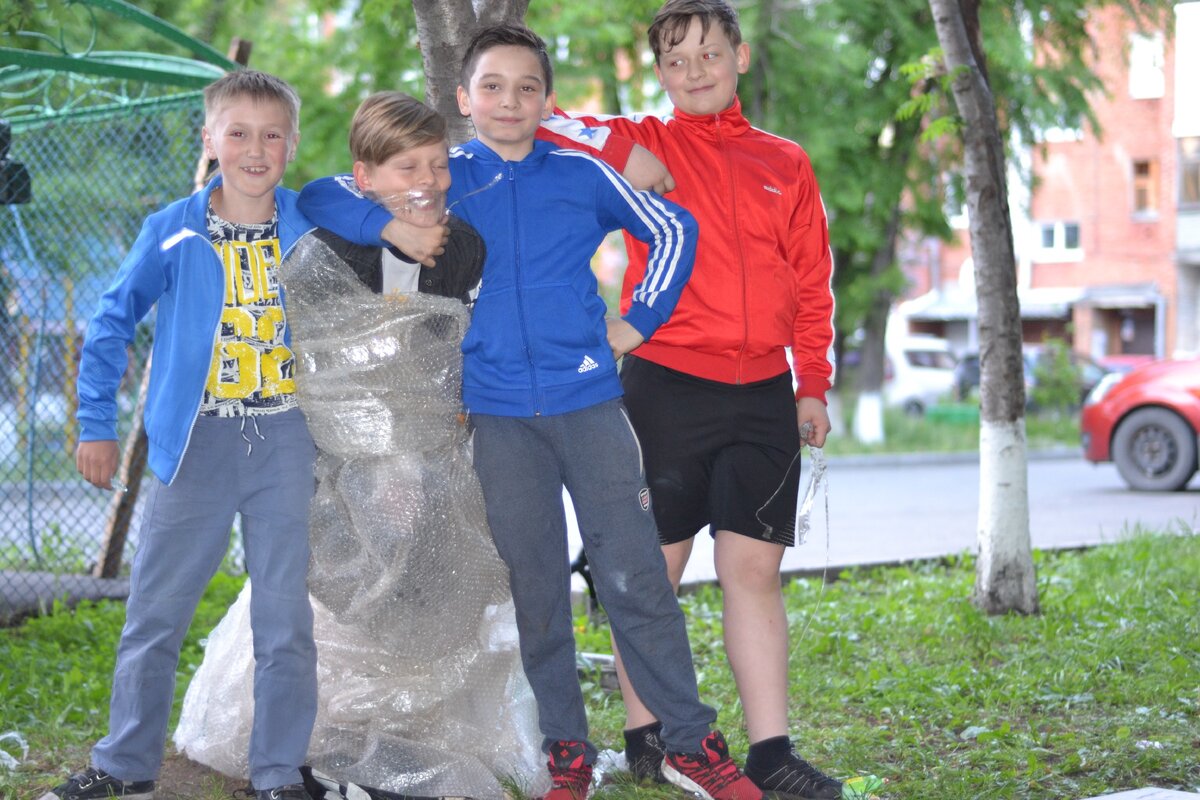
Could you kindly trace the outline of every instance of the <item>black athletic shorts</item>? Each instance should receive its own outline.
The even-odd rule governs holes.
[[[793,384],[789,373],[755,383],[735,385],[702,379],[632,356],[623,358],[621,373],[627,408],[643,449],[647,477],[660,538],[664,545],[692,538],[707,523],[713,532],[724,530],[789,546],[795,543],[794,521],[800,474],[800,444]]]

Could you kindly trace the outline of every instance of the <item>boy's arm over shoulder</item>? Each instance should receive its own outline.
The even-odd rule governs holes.
[[[377,247],[395,246],[414,260],[430,267],[436,256],[442,253],[448,232],[444,224],[426,228],[407,224],[396,219],[390,210],[364,195],[358,188],[353,175],[343,174],[311,181],[301,190],[298,201],[299,210],[316,225],[332,231],[350,242]]]
[[[647,120],[657,118],[645,117],[641,124],[638,117],[585,116],[556,109],[554,114],[539,127],[538,137],[565,148],[578,150],[592,154],[614,167],[638,189],[650,189],[662,194],[675,189],[675,182],[668,169],[650,149],[650,142],[654,139],[652,127]]]
[[[394,218],[387,209],[364,196],[358,189],[352,174],[343,174],[313,180],[304,186],[299,195],[298,204],[300,211],[316,225],[332,231],[342,238],[357,244],[385,247],[388,243],[382,238],[382,230]]]
[[[794,372],[798,383],[796,398],[813,398],[825,402],[825,393],[831,388],[832,369],[828,359],[828,352],[833,340],[834,299],[831,284],[833,267],[826,213],[817,182],[807,155],[799,147],[795,190],[796,203],[790,221],[788,251],[795,282],[796,315],[794,320],[793,343]]]

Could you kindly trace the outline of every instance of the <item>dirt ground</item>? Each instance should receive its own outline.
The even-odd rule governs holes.
[[[191,760],[181,754],[173,752],[168,747],[168,753],[161,770],[156,789],[156,800],[215,800],[233,797],[236,791],[239,798],[246,797],[249,783],[246,779],[229,777]]]

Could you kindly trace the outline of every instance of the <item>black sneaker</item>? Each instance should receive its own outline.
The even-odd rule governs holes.
[[[662,776],[661,769],[665,753],[665,745],[661,736],[662,727],[661,722],[624,731],[626,765],[631,774],[638,782],[649,780],[659,783],[666,783],[666,779]]]
[[[110,798],[124,798],[128,800],[152,800],[156,783],[152,780],[142,781],[122,781],[94,767],[90,767],[81,772],[74,774],[64,783],[56,787],[52,791],[41,796],[38,800],[98,800]]]
[[[311,800],[311,796],[302,784],[290,784],[270,789],[256,790],[256,800]]]
[[[752,770],[749,763],[744,773],[763,791],[765,796],[779,800],[836,800],[842,797],[842,783],[826,775],[797,755],[792,749],[785,759],[771,770]]]

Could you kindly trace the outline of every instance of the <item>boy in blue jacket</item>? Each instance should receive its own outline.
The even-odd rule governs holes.
[[[149,216],[89,326],[80,361],[77,468],[88,482],[109,490],[117,467],[117,393],[137,323],[157,304],[152,368],[145,413],[150,481],[113,681],[109,733],[92,749],[91,764],[41,800],[87,800],[106,797],[151,798],[161,764],[181,643],[203,591],[225,555],[235,514],[241,513],[246,564],[252,585],[251,611],[255,657],[255,710],[248,762],[258,800],[304,800],[301,772],[316,711],[316,657],[307,587],[309,503],[314,491],[314,445],[294,396],[294,366],[277,269],[292,245],[312,227],[297,207],[295,193],[278,186],[298,144],[299,97],[287,83],[271,75],[245,69],[224,76],[205,89],[204,149],[222,171],[204,190]]]
[[[524,667],[535,695],[552,784],[548,800],[585,800],[597,751],[587,738],[587,721],[575,663],[563,487],[571,494],[597,590],[638,693],[662,716],[668,779],[713,800],[759,800],[761,793],[733,764],[721,733],[711,729],[716,713],[699,701],[683,619],[665,571],[636,439],[624,410],[615,359],[650,337],[671,313],[690,271],[697,228],[689,213],[653,194],[636,191],[609,167],[586,155],[534,140],[540,123],[553,110],[552,70],[544,42],[525,27],[501,25],[481,29],[467,46],[458,93],[459,110],[472,118],[478,137],[451,152],[451,208],[480,231],[488,251],[473,319],[464,343],[463,397],[475,423],[474,454],[495,545],[509,567]],[[589,261],[606,232],[622,228],[651,246],[648,268],[624,317],[607,322]],[[323,179],[303,189],[300,205],[310,216],[349,239],[383,234],[393,214],[347,191],[336,179]]]

